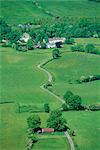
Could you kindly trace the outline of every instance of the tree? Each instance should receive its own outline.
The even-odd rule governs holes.
[[[41,49],[46,49],[46,43],[45,42],[41,42],[40,45],[41,45]]]
[[[62,107],[65,109],[65,106],[66,106],[67,109],[74,110],[78,110],[82,108],[82,104],[81,106],[82,101],[81,97],[77,95],[74,95],[71,91],[67,91],[64,96],[65,97],[63,97],[67,105],[66,105]]]
[[[32,129],[34,132],[37,131],[38,128],[40,128],[41,122],[40,117],[37,115],[33,115],[31,116],[27,119],[28,127]]]
[[[33,48],[34,44],[32,40],[33,39],[29,39],[27,43],[27,49],[30,50],[34,49],[34,46]]]
[[[76,45],[71,47],[72,52],[73,51],[77,51],[84,52],[84,46],[82,44],[78,44]]]
[[[68,44],[73,44],[75,42],[73,38],[69,37],[67,37],[65,43]]]
[[[65,103],[63,104],[62,105],[63,111],[68,111],[69,110],[69,106]]]
[[[62,131],[66,130],[67,126],[66,125],[67,122],[66,121],[63,117],[61,111],[57,110],[56,111],[52,111],[50,114],[49,119],[47,121],[47,126],[51,128],[54,128],[55,131]]]
[[[71,91],[67,91],[64,95],[63,97],[66,103],[66,99],[67,100],[74,95],[73,94]]]
[[[49,105],[47,104],[49,103],[45,103],[44,106],[44,111],[48,113],[49,113],[50,109]]]
[[[85,51],[88,53],[93,53],[94,50],[95,52],[95,46],[92,44],[87,44],[85,47]]]
[[[80,96],[76,95],[73,97],[73,101],[69,104],[71,105],[73,109],[78,110],[82,107],[81,106],[82,100]]]
[[[52,52],[53,59],[58,59],[56,58],[60,57],[60,51],[58,49],[54,49]]]

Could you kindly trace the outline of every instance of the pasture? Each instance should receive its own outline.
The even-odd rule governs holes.
[[[99,3],[91,2],[90,2],[87,0],[76,0],[72,1],[68,0],[45,0],[47,1],[41,0],[43,1],[38,1],[38,2],[40,6],[41,7],[47,11],[51,12],[54,16],[67,17],[75,17],[79,18],[84,17],[100,17],[100,8],[99,10],[100,5]],[[13,25],[23,23],[32,22],[32,20],[37,19],[46,19],[44,18],[52,19],[52,16],[51,16],[46,13],[41,9],[40,9],[34,4],[32,0],[24,0],[26,1],[20,0],[21,1],[13,0],[0,0],[1,2],[1,16],[6,20],[8,24]]]
[[[1,127],[0,134],[3,136],[0,136],[0,143],[2,150],[18,150],[24,150],[26,145],[27,137],[27,119],[29,115],[30,117],[31,112],[18,113],[18,105],[32,105],[37,108],[43,108],[44,103],[49,103],[51,110],[61,107],[61,102],[57,99],[51,95],[42,90],[39,86],[47,82],[48,78],[46,74],[38,69],[37,66],[39,64],[48,58],[48,59],[52,57],[52,49],[44,50],[37,50],[25,52],[18,52],[11,48],[0,48],[0,55],[1,61],[0,72],[1,76],[0,97],[0,102],[14,102],[10,103],[0,104],[0,114],[2,114],[0,120],[0,129]],[[90,83],[78,84],[74,83],[73,81],[79,78],[83,75],[87,76],[94,74],[99,74],[100,70],[99,66],[100,60],[100,56],[91,54],[72,52],[69,51],[71,45],[66,45],[61,49],[63,53],[62,53],[60,58],[48,63],[45,67],[53,76],[54,81],[53,86],[53,90],[62,97],[67,90],[71,90],[75,94],[79,94],[82,98],[83,104],[89,105],[92,104],[100,104],[100,98],[99,100],[100,94],[100,81],[94,81]],[[66,118],[68,125],[71,129],[75,131],[75,135],[74,140],[76,146],[76,150],[91,150],[92,148],[95,150],[99,150],[100,145],[99,144],[99,134],[100,130],[99,123],[100,125],[99,118],[100,112],[80,111],[73,111],[69,112],[63,112],[63,116]],[[32,150],[49,150],[53,149],[57,150],[69,148],[68,142],[65,138],[63,134],[60,135],[57,133],[53,135],[38,135],[39,140],[34,146]],[[39,112],[38,114],[40,117],[42,122],[41,127],[47,127],[46,121],[48,118],[48,114],[43,112]],[[72,80],[73,84],[69,84],[69,80]],[[79,39],[80,41],[83,39]]]
[[[42,50],[31,52],[24,53],[20,52],[16,52],[14,49],[8,48],[1,48],[0,46],[0,56],[1,60],[0,65],[2,65],[0,68],[0,76],[1,74],[0,83],[1,81],[0,90],[0,103],[4,102],[5,104],[0,104],[0,115],[1,113],[0,120],[0,147],[4,150],[14,150],[24,150],[25,148],[27,136],[26,134],[27,128],[27,121],[26,123],[27,117],[31,114],[29,113],[18,113],[18,104],[21,105],[31,105],[31,104],[35,107],[43,108],[44,103],[49,103],[51,110],[57,108],[61,105],[61,102],[60,102],[52,96],[47,93],[40,88],[40,84],[41,85],[47,81],[47,75],[43,72],[38,70],[37,65],[43,61],[47,58],[51,57],[51,53],[46,50]],[[14,102],[12,103],[6,103],[7,102]]]
[[[100,81],[96,81],[88,83],[79,84],[75,83],[75,80],[79,79],[82,76],[86,76],[98,74],[100,73],[100,66],[99,68],[100,61],[100,57],[99,55],[95,55],[83,53],[74,52],[76,53],[70,52],[65,52],[67,53],[63,53],[61,58],[52,62],[47,64],[46,67],[52,74],[54,79],[54,84],[53,89],[57,94],[58,92],[60,96],[63,97],[64,93],[69,90],[70,90],[75,94],[77,94],[81,96],[83,100],[83,104],[88,104],[86,105],[93,104],[99,104],[100,102],[99,97],[100,99]],[[71,84],[69,83],[70,81],[71,83]]]
[[[76,146],[76,150],[99,150],[100,148],[100,141],[99,143],[100,135],[100,112],[95,112],[83,111],[77,112],[79,111],[75,111],[71,112],[65,112],[63,113],[64,117],[68,120],[68,124],[70,125],[71,129],[75,131],[74,142]]]

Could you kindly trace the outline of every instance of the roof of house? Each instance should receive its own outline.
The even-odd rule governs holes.
[[[54,128],[42,128],[42,132],[54,132]]]
[[[55,37],[57,38],[49,38],[49,43],[53,43],[60,42],[65,42],[66,38],[61,38],[57,37],[59,38]]]
[[[31,38],[29,34],[25,32],[26,33],[23,33],[22,37],[20,39],[21,41],[28,42],[29,39]]]

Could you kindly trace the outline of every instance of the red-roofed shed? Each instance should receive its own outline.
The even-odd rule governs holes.
[[[42,128],[42,133],[50,133],[54,132],[54,128]]]

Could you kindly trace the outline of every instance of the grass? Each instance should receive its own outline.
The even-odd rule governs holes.
[[[14,101],[14,103],[4,104],[0,104],[0,112],[1,116],[0,121],[0,145],[2,150],[24,150],[25,148],[27,137],[27,117],[30,116],[30,113],[17,113],[17,103],[20,103],[22,105],[28,105],[32,104],[37,108],[41,107],[42,108],[44,104],[48,102],[52,110],[58,108],[61,104],[57,99],[40,89],[40,85],[41,85],[47,81],[47,75],[43,72],[38,69],[37,66],[39,64],[47,58],[51,58],[51,54],[52,50],[36,50],[29,52],[17,52],[13,49],[9,48],[0,48],[0,71],[1,77],[0,96],[0,101],[3,102]],[[46,65],[46,68],[53,74],[54,78],[54,84],[53,88],[56,92],[62,96],[68,90],[74,91],[74,94],[78,94],[83,98],[83,103],[88,105],[92,104],[96,104],[100,103],[99,98],[100,97],[99,93],[100,81],[95,81],[90,83],[84,84],[68,84],[68,80],[74,80],[78,78],[83,74],[87,76],[93,74],[99,74],[100,70],[99,66],[100,60],[98,55],[95,55],[83,53],[75,53],[69,52],[70,46],[65,45],[62,50],[62,57]],[[100,130],[99,123],[100,125],[99,118],[100,112],[81,111],[79,112],[74,111],[70,112],[64,112],[63,114],[72,130],[75,130],[76,136],[74,137],[74,141],[78,146],[77,150],[89,150],[93,149],[95,150],[99,150],[100,145],[99,144],[99,134]],[[57,133],[52,135],[39,135],[39,141],[34,145],[33,150],[52,150],[50,149],[59,150],[69,148],[69,146],[64,136]],[[40,117],[42,122],[41,127],[47,127],[46,121],[48,118],[48,113],[37,113]]]
[[[70,125],[71,129],[75,131],[76,136],[74,136],[74,143],[77,144],[76,150],[99,150],[100,148],[100,141],[99,143],[100,135],[100,120],[99,118],[100,114],[99,110],[98,112],[79,111],[81,112],[73,111],[75,112],[67,112],[63,113],[64,117],[68,120],[68,124]]]
[[[0,107],[0,115],[1,113],[0,120],[0,148],[3,150],[24,150],[25,148],[27,136],[26,133],[27,128],[27,124],[26,119],[28,115],[26,114],[21,114],[15,113],[16,108],[14,104],[1,104]]]
[[[81,96],[83,100],[83,104],[89,105],[92,104],[100,104],[100,99],[99,101],[100,95],[100,81],[96,81],[88,83],[80,84],[76,84],[74,81],[78,79],[80,79],[81,76],[86,76],[98,74],[100,73],[100,69],[99,67],[100,61],[100,57],[99,55],[95,55],[83,53],[75,52],[76,53],[69,52],[67,52],[62,54],[62,57],[57,60],[55,60],[52,62],[47,64],[46,67],[53,75],[54,79],[54,83],[53,90],[58,93],[59,93],[59,95],[63,96],[66,91],[70,90],[75,94],[77,94]],[[69,84],[69,79],[72,83],[73,84]]]
[[[77,0],[71,1],[67,0],[61,1],[63,0],[45,0],[47,1],[41,0],[43,1],[39,1],[40,6],[45,9],[45,10],[50,12],[56,16],[65,17],[63,16],[70,17],[68,16],[75,17],[79,17],[77,18],[84,17],[100,17],[100,11],[99,6],[100,8],[99,3],[90,2],[87,0]],[[26,1],[20,0],[1,0],[1,15],[8,23],[9,24],[14,25],[12,24],[17,24],[29,22],[32,22],[32,20],[37,19],[42,19],[47,18],[52,19],[52,17],[47,14],[42,10],[38,8],[34,4],[32,0],[24,0]]]
[[[33,150],[45,150],[43,149],[48,150],[62,150],[60,149],[66,150],[67,149],[68,150],[69,149],[68,144],[66,138],[66,137],[59,135],[51,135],[53,136],[49,135],[45,137],[44,134],[42,138],[42,135],[40,139],[33,147]]]
[[[51,56],[50,52],[45,53],[45,56],[40,50],[38,53],[38,51],[23,53],[19,53],[15,51],[12,49],[8,49],[2,48],[2,52],[0,52],[2,57],[2,62],[1,75],[2,78],[1,83],[1,88],[0,101],[13,101],[22,104],[29,104],[33,103],[33,105],[39,106],[43,107],[44,103],[48,102],[53,109],[56,106],[52,107],[55,101],[58,107],[60,104],[55,98],[44,91],[39,86],[46,82],[48,77],[47,76],[44,72],[40,71],[39,70],[37,67],[38,64],[43,61],[46,57],[50,57]]]
[[[1,15],[8,23],[12,25],[14,24],[18,24],[23,23],[21,24],[28,22],[32,22],[32,20],[41,18],[45,18],[48,17],[46,18],[50,17],[44,13],[44,12],[40,10],[34,5],[32,0],[27,1],[29,0],[22,1],[24,0],[12,0],[14,1],[10,0],[9,1],[7,0],[1,0]]]
[[[38,107],[43,108],[44,103],[49,103],[51,110],[57,108],[61,105],[61,102],[60,102],[52,96],[47,93],[40,88],[40,84],[41,85],[47,81],[47,75],[43,72],[38,70],[37,65],[40,63],[45,59],[51,57],[51,52],[48,52],[48,50],[39,50],[32,52],[28,52],[24,53],[20,52],[19,53],[14,50],[15,49],[7,48],[2,48],[0,47],[0,76],[1,74],[0,83],[1,81],[0,90],[0,101],[3,102],[8,102],[12,101],[15,103],[11,104],[12,103],[6,104],[0,104],[0,115],[1,113],[0,120],[0,148],[3,150],[24,150],[25,148],[27,134],[26,136],[27,124],[27,117],[31,114],[29,113],[17,113],[18,109],[17,102],[21,105],[34,105],[34,107]],[[41,113],[41,118],[43,118],[43,116]]]
[[[79,17],[77,18],[82,17],[100,17],[100,8],[99,10],[100,4],[98,3],[90,2],[87,0],[73,0],[75,1],[71,0],[45,0],[47,1],[41,0],[43,1],[39,1],[39,2],[43,8],[47,9],[49,11],[58,16],[68,16],[68,17],[70,16]]]

